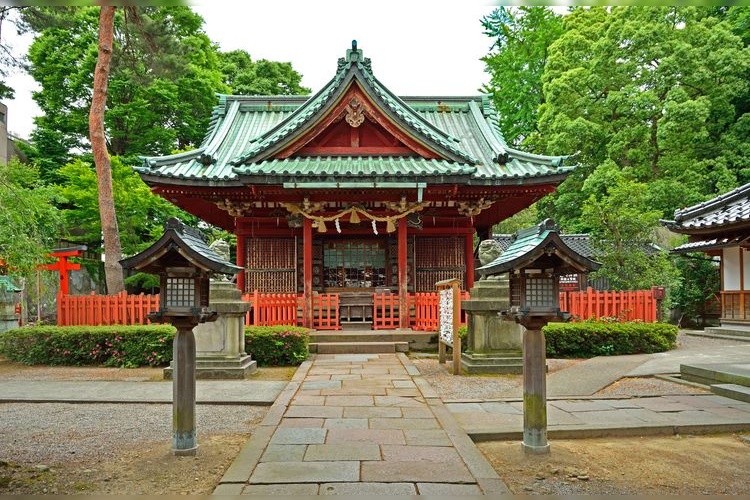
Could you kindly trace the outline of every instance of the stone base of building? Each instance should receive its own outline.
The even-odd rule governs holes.
[[[493,352],[485,354],[477,353],[462,353],[461,360],[461,367],[463,372],[469,374],[523,374],[523,359],[521,351],[508,351],[506,352]]]
[[[232,359],[220,358],[196,358],[196,379],[233,380],[239,380],[243,379],[257,371],[257,362],[252,359],[250,355],[245,354],[244,356]],[[164,368],[163,373],[164,380],[172,380],[173,362],[168,367]]]

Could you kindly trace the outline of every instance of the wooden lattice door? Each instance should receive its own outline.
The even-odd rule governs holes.
[[[296,263],[296,251],[295,238],[248,238],[246,246],[247,250],[246,261],[246,292],[257,290],[263,293],[296,293],[295,285],[297,272]]]
[[[417,237],[415,241],[415,287],[417,292],[424,292],[435,291],[435,282],[451,279],[458,279],[465,290],[465,270],[466,266],[465,257],[465,239],[461,237],[429,237],[421,238]]]

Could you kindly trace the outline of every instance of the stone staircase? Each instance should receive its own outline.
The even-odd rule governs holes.
[[[750,342],[750,330],[748,327],[729,325],[724,325],[717,327],[706,327],[705,330],[690,330],[686,331],[686,334],[696,336],[744,341]]]
[[[313,353],[326,354],[365,354],[386,353],[433,350],[437,350],[437,338],[435,332],[426,332],[407,330],[382,330],[378,331],[365,330],[361,331],[341,331],[337,332],[315,331],[310,333],[309,351]]]
[[[720,363],[718,364],[708,364],[680,365],[681,379],[708,386],[713,393],[741,401],[750,403],[750,363]]]

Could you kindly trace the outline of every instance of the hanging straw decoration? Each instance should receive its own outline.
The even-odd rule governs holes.
[[[319,206],[312,207],[312,205],[309,210],[304,207],[291,203],[281,203],[292,215],[298,214],[313,221],[313,227],[318,227],[318,232],[323,233],[328,231],[324,222],[331,222],[335,221],[337,230],[340,234],[340,224],[339,219],[348,215],[350,223],[356,224],[361,222],[361,215],[371,220],[373,228],[373,232],[377,235],[377,231],[376,222],[386,222],[386,231],[389,233],[396,231],[396,221],[408,216],[408,215],[422,210],[431,203],[429,202],[421,202],[408,206],[394,205],[392,209],[395,211],[405,210],[395,215],[385,216],[377,216],[370,213],[360,206],[352,206],[336,214],[328,216],[320,215],[313,215],[311,212],[319,210]]]

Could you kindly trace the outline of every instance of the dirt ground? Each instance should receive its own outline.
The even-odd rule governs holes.
[[[730,435],[561,440],[551,440],[551,454],[546,456],[524,456],[519,442],[480,443],[479,447],[514,493],[523,494],[750,494],[750,428],[748,433]],[[249,433],[202,434],[197,457],[173,457],[168,442],[143,441],[122,451],[109,461],[79,458],[74,455],[56,463],[20,463],[0,460],[0,494],[210,494],[249,436]],[[145,369],[26,367],[0,359],[0,381],[9,379],[44,380],[160,380],[161,369]],[[264,368],[254,377],[266,380],[289,380],[295,368]],[[105,440],[107,429],[104,425],[101,431]],[[625,382],[639,384],[639,379]]]
[[[690,436],[596,439],[550,440],[551,454],[544,456],[525,456],[519,442],[501,442],[479,443],[479,447],[514,494],[599,495],[627,494],[632,495],[715,495],[724,494],[737,495],[750,493],[750,433],[743,435]]]

